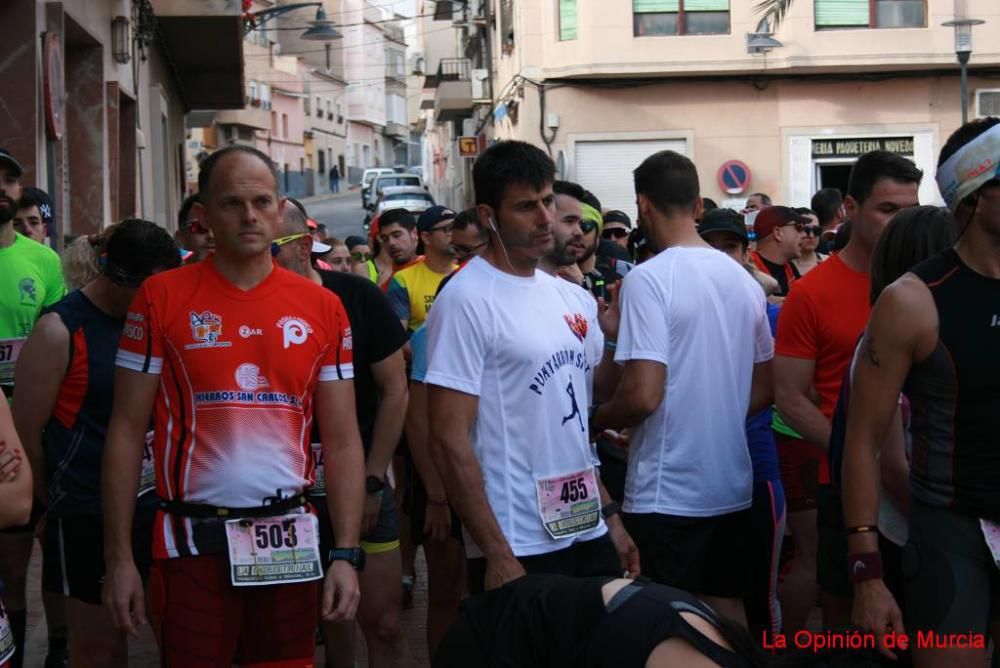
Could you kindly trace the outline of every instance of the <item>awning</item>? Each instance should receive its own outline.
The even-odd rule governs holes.
[[[160,43],[175,75],[186,110],[213,109],[236,109],[244,107],[244,88],[242,6],[241,0],[151,0],[161,36]]]

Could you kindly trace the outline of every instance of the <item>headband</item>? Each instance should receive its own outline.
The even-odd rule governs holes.
[[[586,222],[596,222],[598,235],[602,234],[604,223],[602,214],[597,209],[585,203],[581,202],[582,220]]]
[[[1000,125],[996,125],[963,146],[937,170],[936,179],[940,191],[949,209],[954,213],[965,198],[973,194],[989,181],[1000,178]]]

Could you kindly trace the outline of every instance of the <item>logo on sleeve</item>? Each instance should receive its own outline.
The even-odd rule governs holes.
[[[583,342],[586,337],[588,329],[588,324],[586,318],[581,314],[577,313],[572,315],[566,314],[564,315],[564,319],[569,327],[570,329],[579,341]]]
[[[301,318],[290,316],[285,316],[278,321],[276,326],[282,330],[283,338],[283,348],[287,349],[292,345],[298,345],[304,343],[307,339],[309,334],[313,333],[311,326]]]
[[[342,345],[343,350],[347,351],[352,350],[353,346],[353,342],[352,329],[349,327],[345,329]]]
[[[185,349],[194,349],[224,347],[231,347],[231,342],[219,340],[222,334],[222,317],[209,311],[198,313],[192,311],[189,316],[192,336],[196,343],[185,345]]]

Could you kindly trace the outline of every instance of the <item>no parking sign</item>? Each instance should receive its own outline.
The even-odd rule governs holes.
[[[749,186],[751,178],[751,172],[748,166],[743,162],[736,160],[731,160],[724,163],[720,168],[717,176],[719,185],[722,190],[728,194],[733,195],[743,193]]]

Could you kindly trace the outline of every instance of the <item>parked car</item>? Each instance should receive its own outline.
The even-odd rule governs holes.
[[[372,209],[384,189],[388,187],[398,187],[409,186],[422,188],[424,184],[419,176],[410,174],[391,173],[377,175],[372,182],[368,194],[368,208]]]
[[[366,214],[364,222],[364,229],[368,231],[372,219],[389,209],[402,208],[407,210],[414,214],[418,215],[436,203],[433,198],[423,187],[415,186],[391,186],[384,189],[373,206]]]
[[[362,206],[366,207],[368,203],[368,194],[373,181],[378,176],[384,174],[393,174],[394,170],[390,168],[372,168],[364,170],[361,182],[361,188]]]

